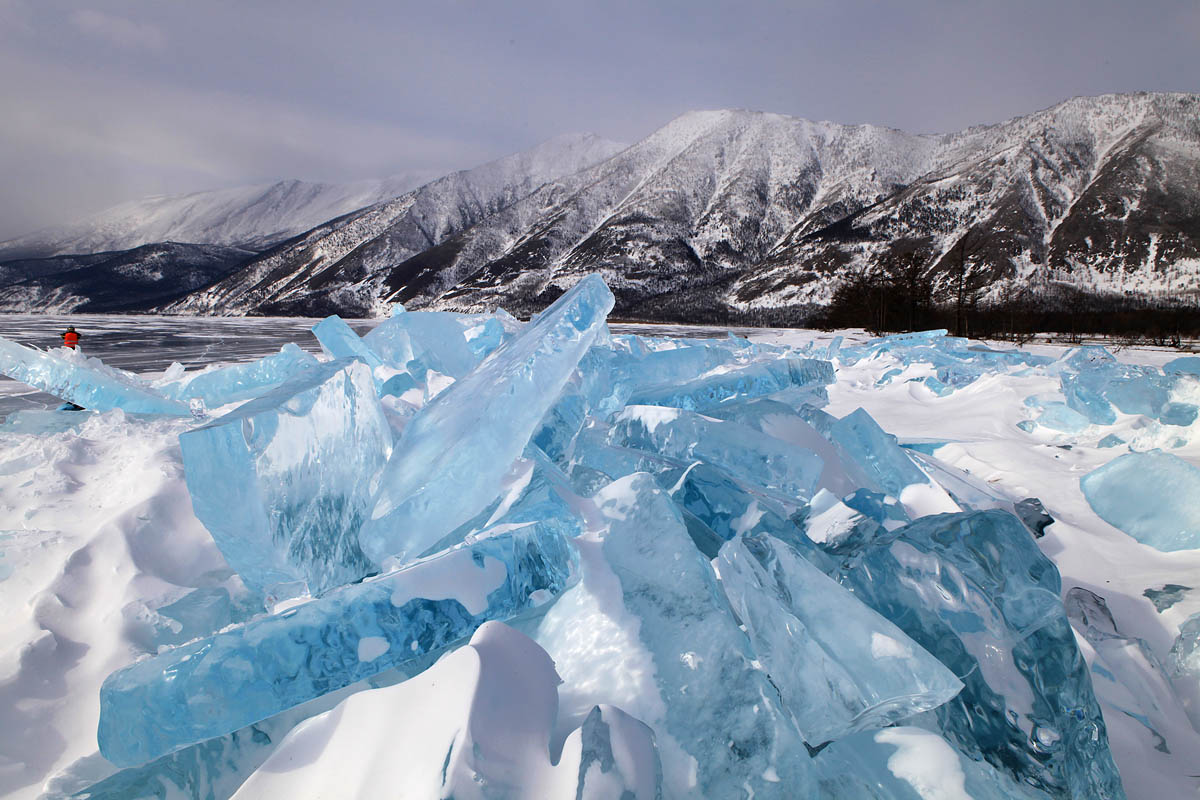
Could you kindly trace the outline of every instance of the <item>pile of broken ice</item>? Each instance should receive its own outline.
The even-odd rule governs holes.
[[[856,348],[791,349],[738,339],[690,340],[611,335],[605,322],[613,297],[596,276],[584,279],[528,324],[504,315],[398,312],[362,338],[335,316],[314,327],[325,361],[291,347],[257,362],[146,381],[75,353],[42,353],[0,340],[1,371],[91,409],[198,417],[180,441],[192,507],[261,607],[246,611],[202,590],[159,612],[183,621],[192,640],[166,639],[105,681],[101,694],[99,750],[122,770],[91,789],[91,796],[139,796],[186,785],[194,793],[226,794],[275,751],[242,787],[246,796],[363,796],[371,785],[406,786],[413,797],[918,797],[894,757],[917,752],[941,766],[944,796],[1123,798],[1091,680],[1063,607],[1059,574],[1034,543],[1045,523],[929,473],[862,409],[838,419],[822,410],[835,367],[886,353],[903,363],[883,380],[913,380],[942,396],[998,371],[1049,369],[1061,377],[1062,397],[1030,399],[1039,425],[1061,429],[1135,412],[1167,425],[1194,421],[1196,408],[1171,399],[1173,381],[1193,380],[1194,364],[1155,374],[1118,364],[1096,347],[1059,360],[974,346],[939,331],[881,339]],[[1160,520],[1131,519],[1130,502],[1114,490],[1134,478],[1175,481],[1199,503],[1196,476],[1157,451],[1126,456],[1085,479],[1084,489],[1102,517],[1161,548],[1200,546],[1196,507],[1175,506],[1167,535]],[[1179,647],[1178,669],[1197,672],[1197,624]],[[318,773],[290,767],[322,749],[333,763]]]

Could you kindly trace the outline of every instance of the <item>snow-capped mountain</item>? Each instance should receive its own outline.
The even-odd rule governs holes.
[[[316,183],[296,180],[173,196],[155,196],[118,205],[72,224],[48,229],[0,243],[0,261],[127,250],[155,242],[180,242],[225,245],[260,250],[309,229],[332,218],[399,195],[437,177],[436,173],[413,172],[384,178],[345,183]]]
[[[327,309],[355,316],[369,313],[380,301],[382,276],[393,266],[440,245],[445,239],[480,224],[550,182],[612,157],[626,146],[590,135],[569,135],[555,138],[534,148],[469,170],[453,173],[397,198],[333,219],[267,252],[221,282],[167,310],[188,313],[212,313],[315,314]],[[453,288],[455,275],[452,271],[437,276],[436,289]]]
[[[1075,98],[1034,114],[950,134],[920,135],[869,125],[850,126],[749,111],[692,111],[629,148],[589,136],[562,137],[534,149],[317,222],[246,262],[220,281],[160,309],[178,313],[372,316],[398,301],[415,308],[478,310],[502,305],[516,313],[536,312],[587,272],[600,272],[617,295],[616,316],[634,319],[705,322],[801,319],[830,298],[835,287],[850,275],[874,270],[892,254],[915,251],[944,300],[966,258],[981,301],[1052,298],[1069,291],[1149,302],[1200,304],[1200,94],[1138,94]]]
[[[635,145],[578,172],[541,173],[494,196],[464,190],[466,172],[410,196],[329,223],[273,250],[175,309],[205,313],[376,314],[397,300],[416,308],[479,309],[499,304],[518,312],[535,312],[586,272],[600,271],[618,296],[617,315],[642,319],[713,320],[769,309],[803,311],[828,300],[832,289],[848,272],[870,268],[894,250],[921,251],[933,280],[945,285],[965,236],[985,299],[1003,299],[1028,286],[1036,293],[1064,283],[1088,292],[1137,293],[1161,302],[1200,295],[1200,95],[1138,94],[1073,99],[1028,116],[947,135],[916,135],[870,125],[849,126],[741,110],[687,113]],[[463,194],[481,201],[461,204]]]

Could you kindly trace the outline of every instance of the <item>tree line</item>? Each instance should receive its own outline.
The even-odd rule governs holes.
[[[1004,299],[980,300],[990,276],[976,261],[987,242],[986,234],[969,231],[941,261],[941,270],[934,270],[927,254],[916,249],[891,253],[872,267],[862,267],[848,274],[836,288],[829,305],[806,322],[810,327],[831,328],[860,327],[877,334],[944,328],[959,336],[1025,341],[1038,333],[1057,333],[1074,340],[1086,335],[1113,336],[1178,347],[1183,339],[1200,337],[1200,298],[1182,299],[1173,304],[1145,297],[1102,295],[1063,285],[1019,289]]]

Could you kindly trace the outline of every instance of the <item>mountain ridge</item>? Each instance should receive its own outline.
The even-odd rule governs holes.
[[[1138,93],[1073,98],[1024,116],[946,134],[915,134],[877,125],[845,125],[757,111],[717,110],[687,112],[629,147],[578,136],[572,144],[519,154],[438,179],[406,194],[326,220],[260,254],[216,282],[160,309],[176,313],[374,316],[398,301],[415,308],[475,311],[502,305],[517,313],[534,313],[588,272],[602,273],[618,297],[616,313],[629,318],[699,321],[771,313],[773,318],[800,320],[829,301],[839,285],[906,252],[918,253],[937,296],[946,301],[960,272],[970,272],[972,299],[990,304],[1019,296],[1051,297],[1062,288],[1161,303],[1200,303],[1200,94]]]

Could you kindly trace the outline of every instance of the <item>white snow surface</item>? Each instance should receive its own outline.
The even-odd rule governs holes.
[[[136,420],[118,411],[81,415],[75,426],[58,433],[23,434],[0,429],[0,641],[0,797],[31,800],[64,783],[64,775],[104,777],[107,769],[96,754],[99,685],[110,672],[146,654],[137,644],[139,625],[195,587],[224,587],[236,598],[244,591],[193,512],[183,480],[177,437],[192,420]],[[402,781],[418,797],[439,778],[450,741],[468,735],[521,768],[522,797],[558,797],[569,770],[570,736],[594,703],[606,703],[647,722],[664,713],[634,620],[624,611],[615,578],[593,568],[592,577],[559,600],[592,624],[560,629],[544,651],[530,643],[502,647],[504,669],[491,671],[476,645],[454,651],[425,673],[393,687],[354,694],[325,715],[302,722],[241,789],[240,797],[389,796]],[[1064,593],[1078,585],[1104,596],[1122,633],[1143,638],[1157,658],[1164,659],[1183,621],[1200,610],[1200,592],[1192,592],[1160,614],[1142,592],[1171,583],[1200,586],[1200,551],[1158,552],[1108,525],[1093,512],[1079,489],[1079,477],[1127,451],[1126,447],[1098,448],[1098,439],[1115,432],[1140,449],[1177,444],[1169,452],[1200,466],[1200,427],[1155,426],[1128,414],[1074,436],[1015,427],[1032,413],[1022,402],[1026,396],[1056,392],[1058,382],[1044,375],[999,374],[940,398],[918,383],[876,384],[881,374],[898,364],[886,356],[839,367],[827,411],[840,416],[862,407],[901,441],[944,441],[933,455],[941,464],[1014,500],[1036,495],[1056,521],[1037,543],[1062,573]],[[1180,707],[1137,708],[1141,682],[1154,682],[1133,667],[1114,681],[1094,680],[1113,754],[1129,798],[1145,800],[1196,796],[1200,738]],[[881,734],[898,748],[888,767],[926,798],[961,798],[956,767],[928,733],[905,727]],[[762,342],[800,344],[833,336],[809,331],[763,331],[752,335]],[[1123,362],[1162,365],[1178,352],[1127,348],[1116,353]],[[1168,754],[1143,724],[1121,709],[1135,709],[1171,737]],[[1174,683],[1181,700],[1200,710],[1200,687]],[[597,541],[580,541],[582,559],[602,563]],[[1076,637],[1090,665],[1098,656],[1079,634]],[[1059,356],[1064,348],[1042,344],[1029,349]],[[371,642],[357,654],[366,661],[379,655]],[[637,773],[637,753],[630,751],[626,766]],[[471,704],[495,710],[472,717]],[[554,630],[552,607],[541,630]],[[941,508],[905,502],[911,511]],[[660,752],[678,745],[659,739]],[[664,784],[687,779],[666,774]]]

